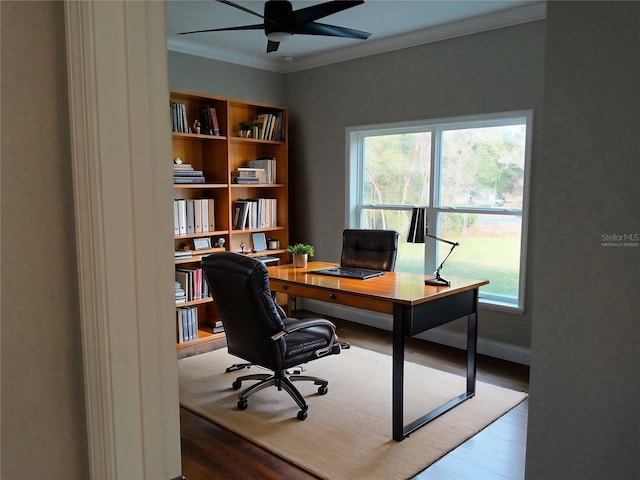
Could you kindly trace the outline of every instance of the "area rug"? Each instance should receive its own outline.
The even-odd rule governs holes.
[[[304,422],[296,419],[298,407],[285,391],[278,391],[275,387],[264,389],[249,398],[248,408],[242,412],[236,407],[238,392],[230,388],[234,379],[243,374],[264,372],[258,366],[238,372],[225,373],[226,367],[240,360],[222,349],[179,360],[180,402],[182,406],[241,436],[323,479],[348,480],[397,480],[410,478],[477,433],[524,400],[527,394],[478,382],[475,396],[413,433],[401,443],[391,440],[391,356],[353,346],[339,354],[305,364],[305,374],[323,377],[329,380],[329,392],[320,396],[312,382],[295,382],[309,404],[308,417]],[[465,391],[465,378],[406,361],[405,368],[405,425]],[[253,382],[245,382],[241,388],[247,388]]]

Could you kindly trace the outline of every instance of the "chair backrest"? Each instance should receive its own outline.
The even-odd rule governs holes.
[[[224,326],[229,353],[248,361],[271,369],[278,363],[275,359],[285,347],[284,340],[274,341],[269,337],[283,330],[284,325],[273,301],[269,287],[269,276],[265,265],[260,261],[240,254],[229,252],[218,252],[203,258],[201,265],[216,307]]]
[[[341,266],[353,267],[389,271],[394,271],[398,246],[398,232],[390,230],[346,229],[343,232],[343,241],[341,259]]]

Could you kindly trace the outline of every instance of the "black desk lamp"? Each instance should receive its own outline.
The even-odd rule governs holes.
[[[410,243],[425,243],[425,237],[430,237],[453,246],[434,274],[434,278],[428,279],[425,280],[425,285],[438,286],[450,286],[450,281],[446,280],[440,276],[440,272],[443,266],[455,247],[459,246],[459,242],[452,242],[435,236],[428,233],[428,227],[426,217],[426,207],[413,207],[411,221],[407,242]]]

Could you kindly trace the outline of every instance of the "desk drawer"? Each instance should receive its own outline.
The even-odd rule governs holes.
[[[329,290],[319,287],[307,286],[287,283],[282,281],[272,279],[270,282],[270,287],[272,291],[283,293],[294,296],[313,299],[343,305],[385,313],[393,313],[393,303],[389,301],[374,299],[351,293],[345,293],[333,290]]]

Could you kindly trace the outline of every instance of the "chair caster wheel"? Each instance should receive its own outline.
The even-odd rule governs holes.
[[[307,418],[307,410],[300,410],[297,415],[298,420],[303,421]]]
[[[327,385],[323,385],[319,387],[317,391],[318,391],[318,394],[323,395],[325,395],[328,391],[328,387]]]
[[[242,399],[238,401],[237,406],[239,410],[246,410],[246,409],[248,405],[248,401],[246,399]]]
[[[232,383],[232,387],[235,391],[236,390],[240,389],[241,385],[241,381],[237,380],[236,380]]]

